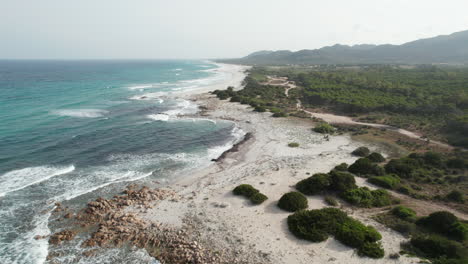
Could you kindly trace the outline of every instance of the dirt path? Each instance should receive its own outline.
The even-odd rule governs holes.
[[[432,143],[445,148],[454,149],[451,145],[438,141],[432,140],[422,137],[422,135],[418,133],[403,129],[383,124],[369,123],[354,121],[351,117],[343,116],[327,113],[323,113],[311,112],[307,110],[302,106],[302,102],[297,98],[296,108],[314,117],[320,118],[329,123],[367,126],[377,128],[382,128],[394,131],[408,137]],[[269,80],[267,83],[270,84],[275,83],[280,81],[284,81],[280,86],[285,86],[285,95],[289,98],[289,91],[298,87],[293,83],[292,83],[283,77],[274,77],[268,76]]]

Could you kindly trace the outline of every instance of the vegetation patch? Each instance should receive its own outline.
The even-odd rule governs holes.
[[[290,142],[289,144],[288,142],[288,147],[295,148],[299,147],[299,143],[294,142]]]
[[[370,160],[367,158],[359,158],[359,159],[355,161],[352,165],[349,166],[348,171],[357,175],[365,176],[372,175],[381,175],[385,174],[385,170],[381,167],[375,164]]]
[[[365,157],[369,155],[370,154],[370,150],[366,147],[358,147],[358,148],[354,150],[351,154],[355,156],[361,157]]]
[[[315,242],[320,242],[326,240],[329,235],[333,235],[337,240],[346,245],[358,249],[359,255],[375,258],[382,258],[384,255],[384,250],[378,242],[382,238],[379,232],[372,227],[364,225],[360,222],[347,216],[343,211],[335,208],[326,208],[317,210],[301,210],[289,216],[287,221],[289,230],[299,238]]]
[[[328,205],[333,206],[338,206],[338,201],[332,196],[330,196],[328,195],[324,197],[324,200]]]
[[[385,161],[385,159],[380,153],[374,152],[370,154],[367,157],[371,162],[380,163]]]
[[[351,189],[346,191],[341,195],[343,199],[354,205],[361,207],[365,207],[369,208],[374,207],[380,207],[390,205],[395,203],[395,201],[390,195],[387,191],[381,189],[375,190],[371,190],[366,187],[359,187],[361,188]]]
[[[313,129],[313,131],[318,133],[325,134],[333,134],[336,130],[336,128],[335,128],[329,124],[325,122],[324,122],[317,124]]]
[[[257,205],[262,203],[269,198],[265,195],[261,193],[255,188],[251,185],[247,184],[242,184],[234,188],[233,193],[234,195],[238,195],[243,196],[249,199],[253,204]]]
[[[400,180],[398,176],[396,175],[386,175],[384,176],[375,176],[368,179],[368,183],[369,182],[378,186],[389,189],[393,189],[397,187],[400,183]]]
[[[395,206],[391,211],[391,213],[401,219],[403,219],[407,220],[416,217],[416,212],[410,208],[403,206]]]
[[[294,212],[300,210],[305,209],[308,207],[308,203],[307,199],[302,193],[298,192],[290,192],[285,194],[280,198],[280,199],[278,203],[278,207],[282,209],[290,212]]]
[[[319,173],[318,173],[306,179],[302,180],[296,184],[296,189],[297,189],[304,194],[309,195],[314,195],[322,192],[326,190],[330,187],[331,183],[331,178],[329,174]]]

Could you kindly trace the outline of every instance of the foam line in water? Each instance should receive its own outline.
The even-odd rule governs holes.
[[[94,118],[101,117],[108,113],[108,111],[99,109],[63,109],[59,110],[56,110],[52,112],[53,114],[61,116],[75,117],[84,118]]]
[[[0,186],[0,197],[5,195],[8,193],[20,190],[32,185],[45,181],[55,176],[66,174],[71,172],[75,170],[75,166],[71,165],[64,167],[43,166],[35,167],[30,167],[22,169],[10,171],[0,176],[0,182],[3,182]]]

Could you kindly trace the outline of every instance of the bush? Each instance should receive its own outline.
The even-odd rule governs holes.
[[[233,96],[232,98],[231,96],[230,102],[240,102],[241,100],[242,99],[238,96]]]
[[[283,112],[279,112],[275,113],[271,116],[276,118],[281,117],[287,117],[287,114]]]
[[[265,195],[259,192],[258,192],[254,194],[250,197],[250,201],[254,204],[257,205],[262,203],[268,199],[269,198]]]
[[[374,207],[378,207],[385,206],[389,205],[393,203],[392,197],[384,190],[378,189],[380,190],[371,190],[366,187],[362,187],[358,188],[345,191],[342,195],[343,199],[354,205],[361,207],[368,207],[366,208]]]
[[[266,108],[262,106],[256,106],[254,109],[254,111],[259,112],[266,112]]]
[[[331,206],[337,206],[338,204],[337,200],[334,197],[330,196],[325,196],[324,199],[327,204]]]
[[[344,244],[354,248],[359,248],[363,246],[367,242],[376,242],[382,238],[380,234],[372,227],[367,227],[360,222],[356,220],[350,218],[341,225],[340,225],[335,236],[338,240]]]
[[[334,170],[340,171],[344,171],[343,172],[348,170],[348,164],[346,163],[342,163],[334,167]]]
[[[447,234],[449,229],[451,228],[451,226],[458,222],[458,220],[456,216],[449,212],[445,211],[438,211],[440,212],[435,212],[426,217],[424,217],[420,219],[415,223],[418,225],[423,226],[429,229],[442,234]]]
[[[358,147],[358,148],[354,150],[351,154],[355,156],[361,157],[365,157],[369,155],[370,154],[370,150],[366,147]]]
[[[303,194],[310,195],[314,195],[319,193],[328,189],[331,184],[331,180],[330,175],[321,173],[318,173],[306,179],[299,181],[296,185],[296,189],[303,193]]]
[[[313,129],[313,131],[318,133],[325,134],[330,134],[334,133],[336,129],[332,126],[329,124],[325,122],[324,122],[317,124]]]
[[[423,253],[426,256],[432,258],[436,258],[441,256],[445,256],[449,258],[457,258],[459,257],[458,253],[460,249],[458,245],[452,241],[446,239],[441,237],[435,236],[419,236],[411,239],[410,244]]]
[[[383,176],[375,176],[368,179],[368,183],[369,182],[378,186],[389,189],[393,189],[399,185],[400,181],[399,177],[395,175],[387,175]]]
[[[260,192],[251,185],[247,184],[242,184],[234,188],[233,193],[236,195],[242,195],[248,198],[252,197],[255,194]]]
[[[299,147],[299,143],[293,142],[289,143],[288,142],[288,146],[292,148],[294,148]]]
[[[378,257],[383,254],[377,249],[382,247],[375,242],[381,239],[381,235],[372,227],[367,227],[358,221],[349,217],[341,210],[334,208],[325,208],[317,210],[303,210],[296,212],[288,217],[288,228],[293,234],[299,238],[315,242],[325,241],[329,235],[334,235],[336,239],[346,245],[357,248],[361,255],[372,257]],[[368,245],[368,243],[374,244],[376,245]]]
[[[337,171],[332,171],[331,173],[330,171],[331,180],[331,184],[330,189],[334,191],[336,191],[340,193],[348,190],[357,188],[356,182],[355,181],[354,176],[349,173]]]
[[[374,259],[383,258],[384,256],[384,250],[381,245],[380,243],[375,243],[365,242],[358,250],[358,255],[363,256],[367,256],[371,258],[376,258]]]
[[[385,166],[385,169],[387,173],[393,173],[403,178],[410,178],[413,171],[414,171],[422,166],[418,159],[414,159],[407,157],[408,158],[394,159],[390,160]]]
[[[468,237],[468,224],[458,221],[451,226],[448,231],[447,234],[449,237],[459,241],[463,241],[467,239]]]
[[[348,171],[357,175],[383,175],[384,173],[383,169],[377,165],[372,163],[369,159],[365,158],[361,158],[357,160],[356,161],[356,162],[349,166]]]
[[[409,195],[413,192],[411,188],[407,186],[403,185],[400,185],[397,189],[397,191],[403,194],[408,195]]]
[[[385,161],[385,158],[379,153],[374,152],[367,156],[367,157],[371,162],[380,163]]]
[[[416,216],[416,212],[413,210],[407,207],[401,206],[395,206],[391,211],[392,214],[402,219],[406,219],[415,217]]]
[[[464,203],[465,201],[463,193],[460,192],[456,190],[454,190],[448,194],[447,193],[446,198],[451,201],[453,201],[459,203]]]
[[[277,206],[286,211],[294,212],[302,209],[306,209],[308,207],[308,203],[307,199],[302,193],[298,192],[291,192],[284,194],[280,199]]]

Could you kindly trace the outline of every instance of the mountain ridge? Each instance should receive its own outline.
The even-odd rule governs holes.
[[[297,51],[281,50],[276,51],[268,50],[263,50],[252,53],[242,58],[217,60],[221,62],[260,65],[311,64],[468,64],[468,30],[445,35],[440,35],[435,37],[416,40],[399,45],[385,44],[380,45],[370,44],[345,45],[337,44],[316,49],[305,49]]]

